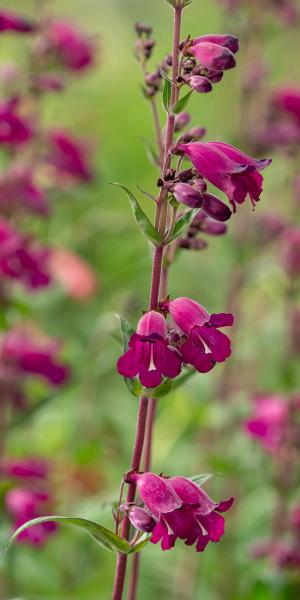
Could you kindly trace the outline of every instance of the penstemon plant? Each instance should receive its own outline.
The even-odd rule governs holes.
[[[47,521],[67,522],[83,528],[104,548],[116,552],[117,558],[112,598],[118,600],[123,598],[129,554],[134,556],[127,598],[134,600],[137,594],[139,555],[148,542],[161,543],[162,550],[171,549],[179,538],[202,553],[209,541],[218,542],[224,534],[224,517],[220,514],[231,508],[234,498],[215,503],[201,487],[208,476],[198,476],[191,479],[177,475],[169,477],[151,472],[152,437],[157,400],[182,384],[196,372],[205,373],[228,358],[231,352],[230,339],[219,329],[233,325],[233,315],[224,313],[210,314],[198,301],[182,296],[171,300],[168,294],[168,272],[177,253],[185,248],[202,249],[206,244],[197,233],[219,234],[225,232],[225,224],[236,211],[236,205],[243,203],[249,195],[253,208],[260,197],[263,179],[260,171],[269,165],[270,160],[257,160],[228,144],[217,141],[202,142],[205,131],[201,126],[181,133],[190,120],[185,110],[192,93],[211,93],[214,84],[221,80],[225,71],[235,67],[239,41],[235,36],[213,34],[181,40],[181,21],[183,12],[192,0],[167,0],[173,10],[174,19],[172,53],[165,58],[153,73],[147,68],[154,45],[151,28],[141,23],[136,24],[135,53],[142,70],[144,80],[143,91],[151,106],[157,143],[157,152],[147,148],[159,170],[157,198],[145,192],[156,205],[153,223],[143,211],[138,201],[131,191],[118,184],[127,193],[136,222],[153,249],[149,306],[138,322],[136,330],[121,316],[120,321],[124,350],[117,364],[117,371],[122,375],[129,390],[139,401],[135,438],[130,466],[123,478],[118,505],[114,513],[115,529],[111,530],[99,524],[79,518],[50,516],[28,522],[15,532],[13,540],[30,525]],[[161,95],[167,123],[163,129],[160,122],[157,100]],[[210,183],[228,197],[229,205],[206,189]],[[187,158],[191,162],[187,168],[181,167]],[[122,493],[126,484],[127,491],[125,500]]]

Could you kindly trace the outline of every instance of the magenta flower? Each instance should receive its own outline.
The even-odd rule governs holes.
[[[210,80],[206,77],[197,75],[194,75],[189,78],[188,82],[191,88],[195,91],[199,93],[208,93],[212,91],[212,84]]]
[[[59,386],[65,383],[69,375],[69,371],[67,367],[59,361],[56,355],[59,348],[58,344],[55,340],[45,339],[35,339],[29,333],[18,330],[12,330],[5,335],[2,341],[1,350],[1,359],[7,364],[18,369],[24,374],[31,374],[39,375],[54,386]]]
[[[130,473],[126,481],[135,482],[140,496],[144,503],[146,510],[155,518],[156,523],[152,530],[151,542],[155,544],[161,541],[161,546],[163,550],[171,549],[178,538],[184,540],[187,545],[196,545],[196,551],[200,552],[204,550],[209,541],[218,542],[224,533],[224,518],[218,513],[227,511],[234,502],[233,498],[217,504],[200,488],[188,479],[179,476],[169,479],[165,479],[153,473],[148,472],[142,474]]]
[[[5,476],[15,478],[27,480],[28,479],[47,479],[49,471],[49,466],[48,461],[41,458],[31,457],[33,458],[22,458],[6,460],[3,466],[2,471]]]
[[[258,438],[265,449],[271,452],[277,452],[283,439],[287,424],[288,418],[288,405],[281,396],[272,395],[268,396],[256,396],[254,399],[255,404],[253,416],[245,422],[245,429],[248,435],[254,438]]]
[[[284,232],[282,237],[281,252],[281,262],[288,275],[292,278],[296,278],[300,276],[300,228],[290,226],[286,228]]]
[[[18,111],[20,102],[18,98],[13,98],[11,99],[0,102],[0,144],[18,145],[28,142],[31,138],[33,133],[31,125]]]
[[[60,130],[51,132],[50,139],[50,153],[47,159],[47,162],[54,166],[59,176],[72,179],[79,180],[84,182],[88,182],[92,179],[92,174],[90,166],[88,163],[87,148],[81,141]]]
[[[174,378],[181,372],[181,358],[177,350],[169,346],[167,336],[167,325],[163,316],[159,313],[154,311],[149,311],[139,320],[136,333],[131,336],[129,343],[129,348],[125,354],[118,359],[117,368],[119,373],[125,377],[129,378],[133,378],[138,375],[141,382],[145,387],[152,388],[157,387],[161,382],[162,377]]]
[[[174,300],[169,303],[169,311],[176,324],[183,332],[186,336],[187,340],[181,347],[181,351],[183,362],[191,364],[200,372],[208,372],[213,368],[216,362],[223,362],[231,355],[231,347],[229,338],[218,330],[219,327],[229,326],[233,326],[233,315],[223,313],[210,315],[200,304],[188,298],[181,297]]]
[[[5,219],[0,219],[0,271],[3,277],[10,280],[16,280],[30,289],[36,289],[50,284],[50,277],[47,266],[48,256],[48,249],[42,248],[34,243],[32,239],[26,238],[21,235],[10,227],[9,223]]]
[[[12,31],[22,33],[30,33],[35,29],[35,25],[31,22],[25,18],[12,11],[4,9],[0,9],[0,33],[6,31]]]
[[[289,86],[281,88],[274,91],[273,94],[272,102],[275,108],[280,111],[289,114],[293,119],[300,127],[300,88],[293,86]]]
[[[0,206],[2,211],[4,211],[9,215],[18,207],[24,207],[33,212],[44,215],[48,214],[49,210],[46,196],[34,181],[34,174],[30,168],[16,165],[14,165],[7,171],[0,174]]]
[[[51,23],[46,32],[46,39],[50,50],[54,51],[58,60],[61,62],[64,67],[73,71],[81,71],[91,66],[94,60],[94,46],[89,37],[77,29],[70,23],[62,21],[55,21]]]
[[[192,43],[192,45],[189,50],[197,59],[201,65],[207,69],[214,71],[221,71],[233,68],[236,64],[236,60],[234,54],[239,50],[238,40],[236,37],[228,35],[216,35],[212,34],[195,38]]]
[[[5,506],[9,513],[13,517],[14,523],[14,529],[18,528],[27,521],[48,513],[48,507],[51,502],[50,496],[45,492],[39,492],[34,490],[23,488],[13,488],[6,493],[5,498]],[[18,536],[18,540],[40,546],[44,544],[48,536],[56,531],[57,525],[52,522],[46,522],[34,526],[25,530]]]
[[[179,144],[177,149],[189,157],[197,171],[207,180],[226,194],[235,212],[236,208],[236,203],[240,204],[244,202],[248,193],[253,206],[259,201],[262,190],[262,186],[263,178],[259,171],[265,168],[271,163],[271,159],[256,160],[230,145],[222,142],[196,142],[185,144]]]

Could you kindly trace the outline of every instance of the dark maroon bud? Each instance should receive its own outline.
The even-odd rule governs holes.
[[[238,52],[239,48],[239,39],[235,36],[227,34],[218,35],[216,34],[207,34],[194,39],[193,42],[194,44],[207,42],[222,46],[229,49],[234,54]]]
[[[196,66],[196,62],[195,59],[191,58],[188,58],[183,64],[183,71],[185,72],[189,72],[193,70]]]
[[[200,65],[195,66],[195,67],[192,72],[192,75],[202,76],[206,76],[207,71],[208,70],[204,68]]]
[[[194,127],[189,130],[183,135],[181,139],[182,143],[188,143],[192,141],[198,141],[202,139],[206,133],[206,129],[202,127]]]
[[[208,193],[203,193],[203,200],[202,209],[204,213],[215,220],[223,222],[228,220],[232,215],[232,213],[228,206],[215,196]]]
[[[200,177],[196,179],[195,179],[193,183],[193,187],[198,191],[201,193],[206,192],[207,188],[207,185],[204,179]]]
[[[143,43],[143,50],[145,59],[149,59],[151,56],[153,48],[154,47],[156,42],[152,39],[148,38],[150,39],[146,39]]]
[[[144,91],[145,97],[150,98],[154,96],[157,92],[157,88],[152,86],[148,86],[148,87],[144,89]]]
[[[183,182],[185,182],[189,181],[193,178],[194,174],[193,169],[191,168],[180,172],[178,175],[178,179]],[[197,190],[200,191],[202,190]]]
[[[143,34],[147,35],[151,35],[152,31],[152,27],[145,24],[141,22],[138,22],[136,23],[134,28],[137,34],[137,35],[142,36]]]
[[[178,182],[174,186],[172,192],[177,201],[182,203],[191,208],[201,208],[203,200],[200,192],[199,192],[193,187],[185,183]]]
[[[175,169],[170,168],[170,169],[167,170],[165,176],[165,181],[169,181],[174,179],[176,173]]]
[[[200,238],[183,238],[179,240],[179,247],[184,249],[193,250],[204,250],[207,246],[208,245],[206,241]]]
[[[161,78],[159,71],[155,71],[155,72],[150,73],[145,76],[145,82],[147,85],[155,87],[159,85]]]
[[[120,507],[121,511],[125,513],[128,517],[130,521],[135,528],[136,529],[147,533],[152,531],[156,525],[156,520],[144,509],[138,506],[125,504]]]
[[[186,112],[182,112],[175,116],[175,132],[180,131],[185,127],[187,126],[190,121],[190,115]]]
[[[220,70],[221,71],[208,71],[206,75],[207,78],[213,83],[217,83],[221,81],[223,77],[224,72]]]
[[[210,81],[206,77],[200,76],[199,75],[195,76],[194,75],[190,77],[189,82],[190,87],[194,90],[199,93],[208,93],[212,91],[212,85]]]
[[[219,222],[212,219],[208,217],[206,217],[203,221],[201,225],[201,231],[206,234],[215,236],[224,235],[227,231],[227,225],[224,223]]]

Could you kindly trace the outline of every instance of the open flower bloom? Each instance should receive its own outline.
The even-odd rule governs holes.
[[[20,102],[18,98],[14,98],[0,102],[0,144],[5,144],[14,145],[26,143],[31,139],[33,133],[31,125],[18,111]]]
[[[35,28],[34,24],[29,21],[25,18],[21,16],[16,13],[9,10],[5,10],[1,9],[0,12],[0,32],[11,31],[21,33],[28,33],[32,32]]]
[[[218,35],[212,34],[199,37],[194,39],[191,46],[190,51],[197,59],[201,65],[207,69],[215,71],[221,71],[233,68],[236,64],[236,60],[234,55],[239,49],[238,39],[236,37],[229,35]]]
[[[207,372],[212,369],[216,362],[223,362],[230,356],[231,350],[230,339],[224,334],[217,329],[221,327],[233,325],[233,315],[223,313],[210,315],[200,304],[188,298],[180,297],[169,303],[169,311],[176,324],[183,332],[187,336],[187,340],[181,347],[182,360],[186,363],[191,364],[200,372]]]
[[[140,496],[144,503],[146,511],[155,519],[156,523],[152,530],[151,542],[155,544],[160,541],[163,551],[172,548],[179,537],[188,545],[196,544],[196,552],[203,551],[209,541],[218,542],[224,533],[224,518],[218,513],[227,511],[234,502],[233,498],[217,504],[199,487],[188,479],[179,476],[169,479],[165,479],[153,473],[148,472],[143,474],[131,473],[127,481],[135,482]],[[141,520],[146,523],[146,516]]]
[[[259,440],[265,449],[271,452],[277,452],[283,440],[288,422],[288,406],[284,399],[280,396],[273,395],[267,396],[256,396],[254,399],[255,404],[254,413],[252,417],[245,422],[245,429],[248,435]]]
[[[39,214],[44,215],[49,214],[48,205],[46,197],[42,189],[38,186],[34,180],[34,174],[30,168],[17,165],[13,165],[8,171],[0,174],[0,204],[1,210],[9,214],[18,207],[22,207]]]
[[[17,280],[28,288],[33,290],[50,284],[50,276],[47,263],[48,259],[48,249],[38,246],[32,239],[24,237],[16,231],[12,229],[8,222],[4,219],[0,219],[0,271],[3,277],[12,280]]]
[[[51,501],[49,494],[45,492],[39,492],[35,490],[23,488],[13,488],[7,492],[4,499],[6,508],[14,520],[14,529],[18,528],[27,521],[47,514],[49,505]],[[53,533],[57,529],[57,525],[52,522],[46,522],[34,526],[27,529],[18,536],[18,540],[37,545],[42,545],[46,540],[49,534]]]
[[[50,24],[46,33],[46,40],[50,50],[54,51],[58,59],[64,67],[73,71],[81,71],[91,66],[94,59],[94,47],[90,39],[82,32],[77,29],[70,23],[63,21],[55,21]]]
[[[168,345],[167,334],[167,327],[166,322],[163,316],[155,311],[150,311],[144,315],[139,321],[137,328],[137,332],[131,336],[129,343],[129,348],[125,354],[118,359],[117,368],[119,373],[125,377],[130,378],[134,378],[137,374],[141,382],[145,387],[153,388],[158,386],[161,382],[162,377],[174,378],[180,373],[182,360],[180,354],[173,348]]]
[[[1,359],[7,364],[18,369],[24,374],[34,374],[39,375],[55,386],[62,385],[67,380],[69,373],[68,368],[59,361],[56,355],[59,349],[57,341],[49,339],[36,339],[27,332],[19,330],[12,330],[6,334],[2,340],[1,347]]]
[[[75,138],[68,133],[61,130],[56,130],[50,133],[50,152],[47,158],[47,163],[54,166],[59,176],[73,180],[77,180],[85,182],[89,182],[92,178],[92,174],[90,166],[88,163],[88,154],[86,146],[82,142],[82,141]]]
[[[200,175],[226,194],[235,212],[236,208],[236,203],[240,204],[244,202],[249,193],[253,208],[259,200],[262,190],[263,176],[258,172],[265,168],[271,163],[271,159],[256,160],[230,145],[222,142],[193,142],[191,143],[178,145],[178,150],[182,152],[188,156]]]

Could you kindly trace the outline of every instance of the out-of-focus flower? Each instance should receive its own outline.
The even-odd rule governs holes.
[[[92,269],[78,254],[65,249],[59,248],[57,249],[52,249],[49,255],[49,269],[54,279],[60,283],[68,296],[79,301],[85,301],[92,297],[96,292],[97,288],[97,280],[95,272]]]
[[[174,378],[181,372],[181,357],[177,350],[169,346],[167,335],[167,325],[163,316],[155,311],[149,311],[139,320],[136,333],[131,336],[129,343],[129,348],[125,354],[118,360],[117,368],[119,373],[125,377],[132,378],[138,375],[141,382],[145,387],[153,388],[158,386],[161,382],[162,377]]]
[[[245,429],[249,436],[260,439],[259,440],[265,449],[271,452],[277,452],[283,440],[286,429],[288,418],[288,406],[283,397],[274,395],[268,396],[256,396],[254,399],[254,412],[252,417],[245,422]]]
[[[180,131],[188,125],[190,121],[190,117],[189,113],[185,112],[182,112],[175,116],[175,122],[174,127],[176,132],[179,131]]]
[[[183,477],[177,477],[165,479],[153,473],[148,472],[142,474],[130,473],[125,480],[136,483],[139,494],[150,514],[156,521],[155,527],[151,523],[152,531],[151,542],[155,544],[161,541],[162,550],[173,548],[178,538],[184,540],[187,545],[196,545],[196,552],[202,552],[205,548],[209,541],[218,542],[224,533],[224,518],[219,514],[228,510],[234,501],[233,497],[221,503],[216,503],[200,488],[191,481]]]
[[[61,63],[63,67],[72,71],[83,71],[92,65],[94,61],[94,44],[86,34],[78,29],[71,23],[63,21],[52,21],[45,31],[43,43],[45,44],[46,50],[54,53],[57,60]]]
[[[16,145],[28,142],[32,137],[33,133],[31,123],[19,113],[20,102],[19,98],[16,97],[11,99],[0,102],[0,144]]]
[[[35,338],[26,331],[15,329],[5,334],[1,341],[0,353],[1,361],[25,374],[39,375],[49,383],[54,386],[59,386],[65,383],[69,375],[69,370],[67,366],[61,363],[57,356],[59,350],[59,346],[57,340]]]
[[[5,505],[7,510],[14,520],[14,529],[16,529],[29,520],[45,515],[48,511],[51,504],[51,498],[48,493],[19,487],[9,490],[5,496]],[[34,526],[25,530],[18,536],[18,540],[40,546],[44,544],[48,536],[56,531],[57,525],[52,522],[46,522]]]
[[[200,175],[225,193],[232,205],[235,212],[236,208],[236,203],[240,204],[244,202],[249,193],[253,208],[259,200],[262,189],[263,176],[258,172],[265,168],[271,163],[271,159],[256,160],[230,145],[222,142],[196,142],[186,144],[178,144],[177,149],[187,155],[190,159]]]
[[[77,180],[85,182],[89,182],[92,177],[92,172],[88,160],[88,152],[87,148],[82,142],[82,141],[75,138],[68,133],[60,130],[52,131],[49,138],[50,151],[46,162],[55,168],[59,177],[69,180]]]
[[[30,33],[36,29],[35,24],[31,21],[10,10],[4,9],[0,9],[0,32],[11,31],[18,33]]]
[[[30,168],[19,165],[12,165],[8,171],[0,173],[0,209],[9,215],[18,208],[22,207],[43,215],[48,214],[49,211],[47,199],[42,189],[35,183],[34,173]]]
[[[253,237],[257,245],[262,245],[270,243],[277,239],[284,231],[286,224],[284,220],[278,215],[271,213],[264,213],[257,216],[255,224],[253,228]]]
[[[65,83],[61,76],[52,74],[44,73],[46,74],[41,74],[32,78],[31,84],[33,89],[39,92],[59,92],[65,89]]]
[[[48,249],[42,248],[35,243],[32,239],[24,237],[12,228],[6,220],[0,218],[0,271],[3,277],[10,280],[16,280],[32,290],[48,285],[50,282],[50,276],[47,263],[48,259]]]
[[[291,278],[300,277],[300,228],[291,226],[286,228],[284,232],[282,237],[281,252],[281,261],[282,265],[287,273]]]
[[[217,362],[223,362],[230,356],[231,352],[230,339],[218,330],[219,327],[229,326],[233,326],[233,315],[223,313],[210,315],[200,304],[188,298],[181,297],[174,300],[169,303],[169,311],[176,324],[188,338],[181,347],[181,352],[184,363],[192,364],[199,372],[207,372],[211,370]]]
[[[30,458],[22,458],[6,460],[2,468],[2,473],[7,477],[22,479],[26,480],[29,479],[47,479],[49,472],[49,463],[45,459],[34,457]]]

